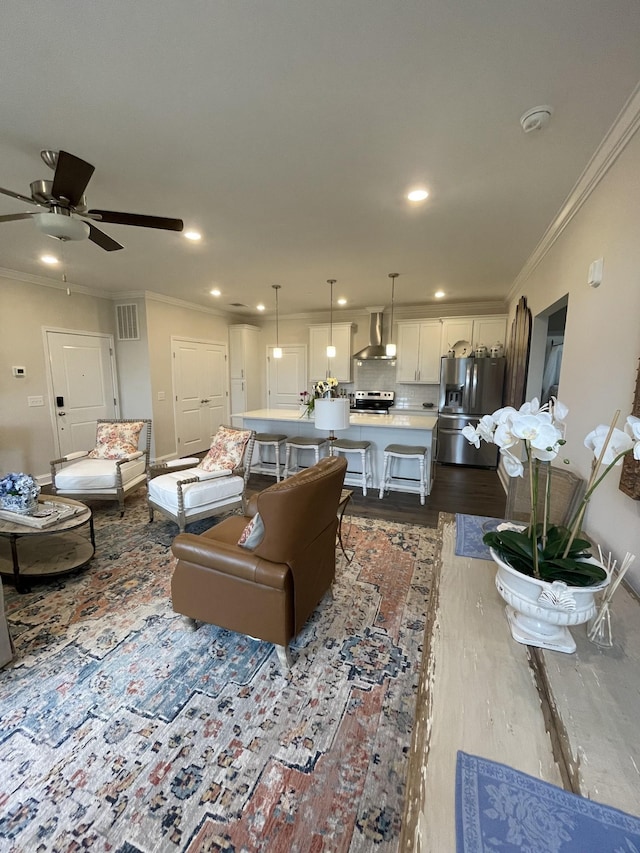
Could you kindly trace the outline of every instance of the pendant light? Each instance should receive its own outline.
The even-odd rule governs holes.
[[[390,326],[389,341],[386,345],[385,352],[388,357],[396,358],[397,350],[396,344],[392,342],[393,340],[394,303],[395,280],[399,274],[397,273],[391,273],[387,276],[392,279],[391,302],[391,321]]]
[[[330,317],[329,340],[329,344],[326,350],[327,358],[334,358],[336,355],[336,349],[333,344],[332,337],[332,323],[333,301],[333,286],[336,282],[335,278],[326,281],[330,284]]]
[[[272,354],[275,359],[282,359],[282,349],[279,345],[279,316],[278,295],[278,291],[281,286],[277,284],[272,285],[272,287],[275,291],[276,303],[276,345],[273,349]]]

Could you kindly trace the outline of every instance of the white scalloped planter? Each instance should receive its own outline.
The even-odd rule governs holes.
[[[491,555],[498,568],[495,581],[497,590],[506,603],[506,612],[513,638],[520,643],[568,653],[576,651],[576,644],[567,627],[587,622],[596,612],[595,595],[609,584],[609,577],[596,585],[585,587],[574,587],[560,581],[551,583],[522,574],[511,567],[491,548]],[[589,562],[600,564],[592,558]]]

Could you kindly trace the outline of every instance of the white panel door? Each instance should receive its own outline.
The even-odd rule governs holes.
[[[269,346],[267,358],[268,365],[267,390],[267,404],[269,408],[291,408],[296,410],[299,406],[300,394],[307,388],[306,377],[307,373],[306,364],[306,348],[302,345],[282,346],[282,359],[273,358],[273,348]]]
[[[174,339],[172,348],[175,416],[178,456],[184,456],[208,450],[213,436],[220,425],[228,420],[228,397],[226,363],[226,345],[208,342]]]
[[[75,451],[91,449],[95,446],[96,430],[96,420],[102,418],[113,418],[117,416],[115,371],[111,336],[51,331],[46,331],[46,344],[48,352],[55,424],[54,437],[59,457]]]

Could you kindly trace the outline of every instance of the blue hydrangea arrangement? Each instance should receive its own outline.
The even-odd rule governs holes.
[[[17,497],[29,500],[36,500],[40,492],[40,486],[31,475],[13,472],[7,474],[0,479],[0,497]]]

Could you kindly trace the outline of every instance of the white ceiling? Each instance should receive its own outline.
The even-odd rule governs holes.
[[[87,192],[89,207],[181,218],[204,235],[200,244],[190,244],[181,234],[114,225],[101,227],[126,248],[109,254],[86,240],[63,245],[67,279],[77,284],[118,294],[147,290],[226,310],[236,301],[249,307],[238,312],[249,317],[260,300],[273,310],[272,283],[280,283],[280,314],[327,309],[330,278],[336,278],[335,297],[345,296],[352,308],[389,303],[389,272],[397,272],[396,305],[430,302],[437,287],[452,301],[503,298],[640,79],[640,3],[636,0],[323,0],[111,0],[101,3],[78,0],[3,0],[0,21],[0,185],[27,196],[31,180],[53,177],[38,155],[42,148],[64,149],[96,165]],[[0,268],[59,280],[62,274],[39,263],[40,253],[62,248],[27,221],[0,223]],[[548,129],[524,135],[518,119],[526,110],[543,103],[555,109]],[[415,183],[426,183],[432,194],[423,206],[409,205],[403,195]],[[0,195],[0,215],[35,209]],[[214,285],[223,292],[217,301],[208,292]]]

